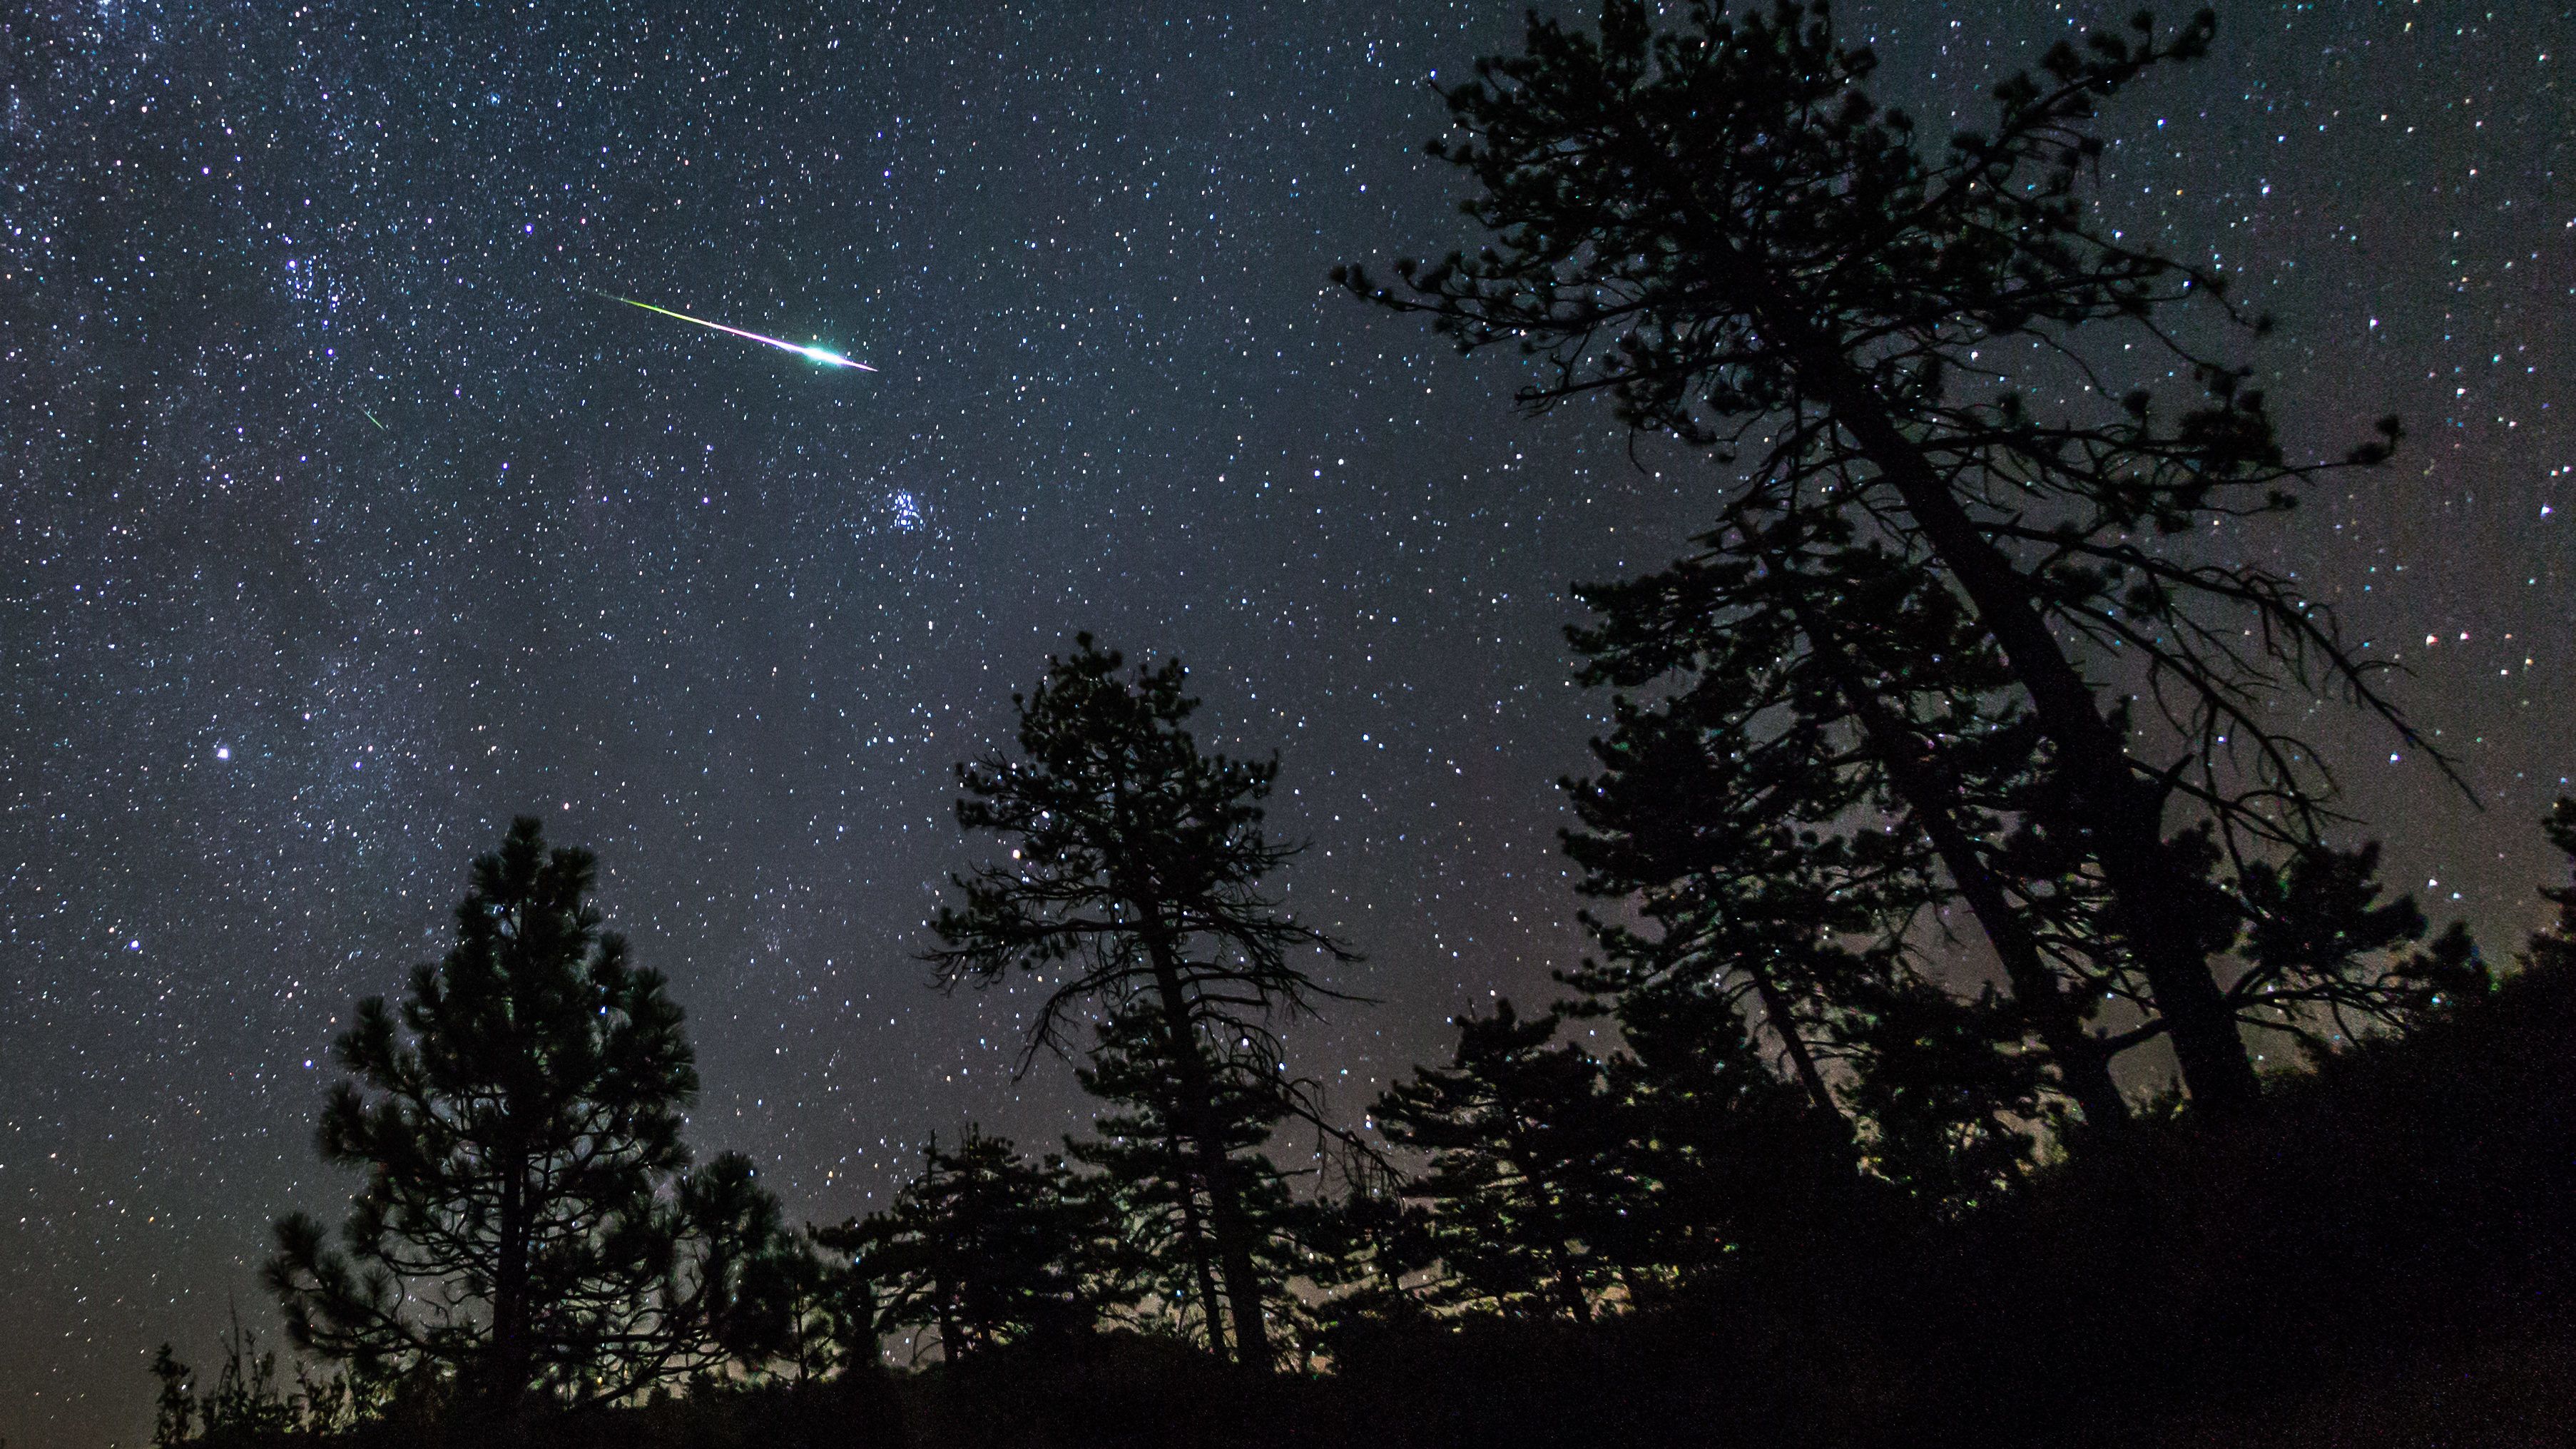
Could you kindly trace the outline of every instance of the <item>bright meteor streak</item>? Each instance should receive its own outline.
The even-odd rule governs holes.
[[[595,292],[598,296],[651,312],[754,341],[798,355],[819,364],[875,373],[875,368],[818,345],[810,346],[799,345],[777,338],[703,319],[670,309],[614,294]]]

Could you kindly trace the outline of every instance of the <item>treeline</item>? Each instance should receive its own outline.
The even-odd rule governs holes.
[[[2318,1060],[2326,1073],[2262,1115],[2207,1124],[2168,1108],[2034,1161],[2029,1138],[1940,1137],[1968,1170],[1902,1171],[1867,1063],[1835,1071],[1836,1113],[1817,1106],[1718,984],[1576,996],[1545,1012],[1460,1016],[1451,1062],[1419,1068],[1376,1100],[1368,1125],[1284,1170],[1269,1149],[1312,1096],[1206,1008],[1160,1035],[1148,987],[1097,1013],[1079,1080],[1103,1104],[1092,1135],[1036,1160],[977,1130],[923,1147],[921,1169],[877,1215],[799,1232],[738,1156],[693,1167],[674,1127],[696,1084],[662,981],[629,965],[586,898],[591,863],[522,820],[475,870],[454,949],[395,1007],[369,1000],[338,1048],[351,1077],[324,1114],[325,1152],[365,1171],[365,1188],[336,1236],[300,1216],[281,1221],[267,1276],[306,1363],[293,1382],[237,1323],[208,1382],[162,1349],[158,1443],[258,1444],[321,1437],[410,1445],[471,1435],[626,1436],[564,1411],[649,1408],[674,1443],[726,1443],[783,1414],[809,1443],[938,1443],[901,1427],[924,1419],[970,1438],[1014,1422],[985,1396],[1040,1393],[1046,1415],[1078,1415],[1101,1392],[1178,1444],[1216,1431],[1201,1395],[1272,1394],[1207,1374],[1280,1368],[1353,1380],[1343,1397],[1268,1399],[1312,1423],[1264,1427],[1260,1442],[1324,1443],[1373,1414],[1408,1416],[1425,1443],[1517,1441],[1539,1415],[1565,1433],[1615,1411],[1655,1441],[1761,1441],[1786,1418],[1830,1441],[1876,1414],[1921,1414],[1977,1383],[1979,1424],[2045,1434],[2027,1411],[2078,1383],[2107,1394],[2180,1362],[2198,1393],[2284,1390],[2343,1333],[2387,1350],[2381,1318],[2404,1304],[2402,1346],[2417,1348],[2425,1319],[2514,1318],[2572,1241],[2535,1196],[2574,1162],[2560,1034],[2576,1028],[2576,884],[2545,892],[2560,908],[2509,985]],[[1752,1354],[1770,1380],[1702,1434],[1653,1421],[1681,1369]],[[937,1363],[954,1387],[910,1406],[881,1383],[885,1364]],[[1399,1389],[1431,1372],[1483,1397],[1429,1417]],[[1074,679],[1117,686],[1114,658],[1089,649],[1056,666],[1037,701]],[[1066,897],[1023,844],[1007,890]],[[1821,1371],[1854,1358],[1900,1385],[1842,1385]],[[2576,802],[2560,802],[2548,834],[2576,865]],[[1593,1054],[1563,1024],[1607,1018],[1615,1048]],[[1114,931],[1065,990],[1123,958]],[[1222,1124],[1213,1163],[1180,1121]],[[1202,1358],[1211,1370],[1114,1346],[1120,1339]],[[2017,1347],[2021,1360],[1972,1370],[1964,1359]],[[1196,1054],[1197,1098],[1169,1048]],[[1583,1363],[1635,1377],[1586,1384]],[[1183,1005],[1222,995],[1183,981]]]
[[[889,1357],[947,1367],[1126,1329],[1251,1375],[1384,1362],[1382,1345],[1496,1323],[1594,1333],[1739,1297],[1771,1305],[1762,1333],[1828,1335],[1879,1310],[1783,1298],[1786,1267],[1828,1281],[1977,1239],[2048,1175],[2113,1182],[2177,1132],[2264,1132],[2268,1063],[2326,1063],[2498,998],[2475,946],[2378,882],[2379,846],[2346,838],[2328,763],[2286,723],[2339,696],[2437,772],[2452,767],[2382,691],[2382,668],[2251,541],[2316,484],[2384,464],[2401,438],[2393,419],[2337,461],[2290,459],[2251,368],[2212,348],[2261,331],[2218,273],[2148,248],[2091,191],[2100,110],[2146,73],[2204,52],[2214,21],[2096,33],[1996,88],[1990,125],[1934,143],[1866,92],[1875,59],[1839,39],[1823,6],[1686,7],[1668,32],[1631,0],[1611,0],[1593,31],[1533,18],[1522,46],[1443,93],[1454,127],[1431,151],[1465,173],[1482,244],[1436,263],[1336,273],[1361,300],[1429,318],[1462,348],[1515,344],[1538,368],[1532,410],[1601,395],[1643,459],[1708,471],[1710,505],[1669,567],[1579,590],[1578,681],[1614,692],[1567,834],[1594,950],[1560,972],[1561,1001],[1458,1017],[1452,1056],[1393,1085],[1355,1125],[1291,1068],[1280,1032],[1299,1013],[1354,1007],[1337,984],[1356,947],[1296,918],[1275,888],[1296,850],[1264,827],[1278,764],[1202,750],[1179,662],[1134,666],[1083,635],[1015,705],[1014,746],[959,766],[958,822],[991,853],[953,879],[925,956],[947,989],[1017,980],[1041,990],[1027,1051],[1067,1058],[1100,1109],[1091,1134],[1035,1154],[977,1131],[923,1147],[921,1170],[877,1216],[795,1230],[740,1158],[693,1165],[677,1128],[696,1081],[665,984],[599,930],[588,859],[520,824],[476,870],[451,953],[346,1035],[321,1146],[366,1182],[340,1233],[288,1218],[268,1272],[294,1346],[338,1367],[328,1390],[252,1390],[258,1354],[209,1395],[169,1362],[163,1439],[218,1433],[256,1408],[266,1427],[637,1404],[693,1387],[861,1380]],[[2565,891],[2532,962],[2564,959],[2576,914]],[[2548,830],[2576,852],[2576,806],[2561,802]]]

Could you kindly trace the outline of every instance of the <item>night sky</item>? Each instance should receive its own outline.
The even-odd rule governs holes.
[[[979,857],[950,820],[951,763],[998,741],[1009,700],[1077,630],[1192,664],[1207,740],[1284,760],[1275,825],[1314,846],[1283,878],[1290,904],[1369,954],[1336,984],[1381,999],[1290,1035],[1347,1110],[1444,1042],[1447,1013],[1496,989],[1536,1001],[1577,950],[1555,792],[1604,704],[1565,683],[1566,583],[1660,565],[1710,509],[1706,469],[1640,478],[1603,412],[1513,416],[1514,358],[1457,359],[1411,319],[1376,316],[1326,286],[1334,262],[1442,250],[1464,238],[1452,178],[1418,155],[1439,114],[1426,83],[1514,40],[1509,6],[1068,6],[35,3],[0,31],[0,1433],[16,1449],[136,1442],[149,1427],[148,1350],[166,1337],[202,1365],[229,1304],[256,1328],[275,1320],[254,1276],[272,1217],[301,1206],[334,1217],[352,1179],[318,1168],[310,1141],[337,1022],[439,951],[467,861],[523,811],[603,857],[603,904],[688,1011],[705,1082],[692,1140],[753,1153],[796,1217],[831,1222],[881,1203],[923,1135],[971,1120],[1043,1144],[1082,1120],[1061,1065],[1012,1084],[1021,996],[932,994],[915,957],[944,874]],[[2288,566],[2409,679],[2398,695],[2462,762],[2482,811],[2381,735],[2316,715],[2395,880],[2508,955],[2552,873],[2533,821],[2572,768],[2576,505],[2576,104],[2576,13],[2555,4],[2355,3],[2227,6],[2218,55],[2122,103],[2102,193],[2117,218],[2226,269],[2283,327],[2257,354],[2295,445],[2336,452],[2391,410],[2413,433],[2399,464],[2208,546]],[[1841,7],[1887,62],[1882,89],[1931,123],[2099,10],[2058,4],[1905,2]],[[600,300],[597,288],[846,353],[879,371],[845,371]]]

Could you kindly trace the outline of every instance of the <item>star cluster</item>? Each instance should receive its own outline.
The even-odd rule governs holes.
[[[604,904],[689,1011],[706,1083],[693,1138],[754,1153],[797,1215],[834,1221],[880,1200],[923,1134],[971,1119],[1035,1140],[1076,1127],[1080,1104],[1060,1068],[1016,1080],[1020,995],[933,995],[914,956],[946,872],[975,858],[949,818],[953,762],[1001,743],[1010,698],[1076,630],[1191,662],[1211,740],[1284,760],[1277,828],[1314,843],[1283,881],[1291,905],[1369,953],[1339,984],[1378,1001],[1292,1030],[1291,1047],[1355,1109],[1472,994],[1537,996],[1578,951],[1554,791],[1605,706],[1565,683],[1566,584],[1663,563],[1704,511],[1705,472],[1638,473],[1605,415],[1513,416],[1514,358],[1459,359],[1407,319],[1373,316],[1326,286],[1332,264],[1460,243],[1453,179],[1419,154],[1441,111],[1427,84],[1513,42],[1511,7],[770,5],[42,3],[0,27],[0,1074],[0,1435],[24,1449],[140,1438],[154,1342],[200,1357],[230,1302],[265,1323],[254,1274],[272,1216],[342,1196],[309,1144],[337,1023],[437,951],[466,860],[522,811],[602,855]],[[2531,819],[2566,782],[2576,486],[2576,199],[2561,73],[2576,52],[2567,9],[2386,2],[2231,9],[2216,57],[2121,103],[2101,195],[2121,223],[2223,269],[2283,326],[2257,353],[2297,447],[2333,452],[2393,411],[2413,434],[2397,465],[2208,548],[2261,550],[2334,605],[2464,771],[2481,811],[2383,737],[2320,710],[2352,803],[2432,914],[2468,913],[2495,951],[2528,926],[2545,861]],[[1973,120],[1980,90],[2101,13],[2062,5],[1889,0],[1840,12],[1932,134]],[[602,301],[607,290],[865,360],[875,374],[827,367]]]

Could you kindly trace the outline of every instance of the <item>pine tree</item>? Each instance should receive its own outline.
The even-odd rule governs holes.
[[[1291,960],[1292,953],[1318,949],[1338,963],[1358,958],[1326,933],[1298,922],[1262,891],[1262,880],[1297,852],[1262,833],[1263,806],[1278,766],[1201,752],[1184,725],[1196,708],[1178,660],[1121,677],[1122,657],[1083,635],[1028,697],[1014,696],[1020,759],[997,755],[960,766],[959,824],[1015,841],[1012,859],[952,880],[963,901],[942,906],[933,924],[942,945],[927,956],[942,983],[992,982],[1017,971],[1036,973],[1049,988],[1030,1033],[1029,1051],[1065,1051],[1077,1010],[1094,1003],[1149,1012],[1153,1050],[1172,1075],[1174,1121],[1212,1243],[1236,1360],[1260,1368],[1271,1364],[1265,1300],[1279,1286],[1262,1274],[1260,1230],[1246,1201],[1251,1191],[1210,1064],[1246,1056],[1264,1063],[1284,1109],[1322,1118],[1291,1089],[1273,1022],[1335,994]]]
[[[757,1181],[756,1166],[741,1153],[725,1153],[677,1177],[671,1184],[669,1230],[668,1271],[665,1306],[653,1327],[672,1356],[657,1373],[664,1379],[685,1372],[765,1380],[790,1352],[816,1350],[807,1335],[818,1325],[809,1313],[820,1305],[805,1296],[807,1287],[833,1288],[819,1281],[822,1270],[805,1235],[787,1227],[778,1199]]]
[[[1867,968],[1841,938],[1870,930],[1882,913],[1874,892],[1858,888],[1876,870],[1877,836],[1837,828],[1866,800],[1867,780],[1837,765],[1828,731],[1789,704],[1803,682],[1764,661],[1787,657],[1766,646],[1757,622],[1721,637],[1738,668],[1700,668],[1690,686],[1652,705],[1614,698],[1612,733],[1592,746],[1603,773],[1567,784],[1581,829],[1564,832],[1563,847],[1582,869],[1578,890],[1631,903],[1652,934],[1587,916],[1606,958],[1570,980],[1594,995],[1622,995],[1663,981],[1724,982],[1752,999],[1794,1077],[1820,1112],[1841,1112],[1819,1064],[1847,978]],[[1635,651],[1579,634],[1577,648],[1627,661]],[[1658,673],[1674,641],[1655,640]]]
[[[1945,1216],[1985,1205],[2020,1182],[2032,1163],[2041,1113],[2038,1075],[2032,1059],[2017,1051],[2022,1026],[1991,991],[1966,1000],[1918,979],[1899,978],[1880,983],[1855,1035],[1854,1107],[1868,1124],[1865,1154],[1871,1170]]]
[[[770,1317],[762,1335],[774,1344],[778,1370],[792,1382],[808,1382],[871,1369],[880,1362],[881,1342],[873,1285],[840,1248],[842,1229],[808,1227],[797,1234],[789,1250],[763,1259],[759,1279],[747,1287],[746,1297]]]
[[[1705,1278],[1738,1251],[1770,1255],[1827,1240],[1854,1207],[1857,1161],[1850,1131],[1840,1115],[1818,1110],[1804,1090],[1771,1071],[1734,996],[1719,983],[1665,981],[1630,991],[1612,1006],[1624,1046],[1606,1061],[1607,1086],[1620,1111],[1622,1169],[1629,1185],[1628,1241],[1618,1255],[1683,1283]]]
[[[1156,1001],[1140,996],[1108,1014],[1077,1078],[1085,1091],[1113,1108],[1096,1119],[1091,1138],[1066,1142],[1069,1156],[1100,1173],[1120,1224],[1127,1268],[1185,1335],[1195,1332],[1219,1356],[1229,1356],[1230,1339],[1221,1316],[1213,1201],[1203,1189],[1202,1159],[1183,1123],[1189,1120],[1183,1073],[1175,1068]],[[1250,1223],[1258,1271],[1265,1283],[1285,1282],[1293,1206],[1285,1178],[1261,1151],[1287,1110],[1274,1063],[1256,1054],[1219,1055],[1203,1036],[1188,1043],[1202,1061],[1196,1076],[1211,1088],[1203,1116],[1218,1125],[1236,1208]]]
[[[2349,850],[2320,846],[2298,852],[2284,866],[2260,859],[2246,862],[2236,884],[2248,920],[2236,953],[2245,966],[2227,993],[2241,1015],[2258,1026],[2285,1033],[2316,1051],[2365,1035],[2402,1028],[2451,999],[2485,992],[2488,977],[2464,922],[2457,921],[2421,947],[2429,923],[2410,895],[2382,901],[2377,841]]]
[[[2541,895],[2559,909],[2556,921],[2532,935],[2523,955],[2523,969],[2576,971],[2576,878],[2568,885],[2542,888]],[[2561,796],[2542,825],[2550,842],[2576,865],[2576,799]]]
[[[457,942],[439,964],[418,966],[399,1009],[369,997],[336,1047],[337,1062],[355,1078],[332,1092],[318,1134],[324,1159],[364,1170],[365,1183],[334,1247],[317,1221],[300,1213],[280,1221],[267,1274],[296,1347],[348,1364],[363,1382],[443,1381],[489,1409],[507,1410],[531,1393],[565,1405],[620,1401],[650,1386],[768,1351],[747,1287],[774,1276],[764,1264],[794,1248],[779,1230],[776,1205],[738,1156],[690,1170],[680,1123],[698,1085],[681,1017],[658,973],[634,967],[588,897],[596,866],[587,851],[546,848],[539,821],[519,819],[497,852],[477,859],[457,915]]]
[[[243,1327],[236,1312],[217,1342],[221,1357],[214,1384],[200,1392],[192,1368],[176,1359],[172,1345],[166,1342],[157,1349],[150,1370],[159,1382],[153,1442],[157,1449],[172,1449],[181,1444],[270,1444],[296,1431],[325,1432],[340,1427],[317,1412],[322,1398],[307,1384],[291,1395],[279,1383],[276,1350],[260,1348],[256,1334]]]
[[[1406,1185],[1392,1164],[1355,1152],[1342,1155],[1349,1169],[1339,1190],[1307,1201],[1303,1241],[1308,1253],[1300,1267],[1316,1298],[1300,1322],[1308,1337],[1302,1345],[1309,1359],[1341,1356],[1359,1336],[1419,1326],[1432,1317],[1430,1284],[1408,1281],[1439,1260],[1426,1207],[1406,1200]]]
[[[2313,749],[2274,724],[2273,700],[2342,690],[2433,758],[2294,581],[2257,563],[2211,563],[2158,541],[2286,508],[2325,467],[2286,462],[2249,370],[2198,350],[2186,308],[2237,321],[2218,275],[2145,250],[2111,229],[2084,194],[2099,107],[2155,67],[2203,54],[2215,23],[2206,12],[2178,32],[2097,33],[1997,86],[1995,124],[1934,148],[1866,93],[1874,57],[1839,41],[1823,5],[1789,0],[1738,17],[1698,0],[1675,33],[1656,35],[1639,0],[1609,0],[1597,36],[1533,16],[1522,54],[1492,59],[1444,96],[1462,139],[1432,146],[1481,188],[1466,208],[1491,240],[1428,268],[1405,262],[1393,290],[1350,268],[1338,276],[1363,298],[1431,315],[1461,347],[1513,343],[1549,369],[1521,400],[1534,410],[1600,391],[1630,428],[1714,451],[1740,470],[1707,541],[1753,562],[1785,520],[1794,539],[1848,538],[1933,572],[2007,670],[2057,782],[2058,822],[2100,880],[2104,926],[2140,974],[2194,1100],[2213,1113],[2245,1108],[2259,1089],[2201,914],[2176,905],[2202,897],[2193,846],[2166,833],[2175,807],[2238,843],[2306,850],[2321,838],[2331,783]],[[2089,370],[2123,331],[2169,365],[2130,391]],[[2108,679],[2150,704],[2152,733],[2131,732]],[[2200,393],[2175,410],[2155,390],[2167,373],[2188,377]],[[1799,566],[1803,598],[1831,600],[1843,581]],[[2392,420],[2346,463],[2382,462],[2398,432]],[[1943,801],[1909,798],[1926,829]],[[2071,399],[2052,412],[2030,401],[2042,389]],[[1809,636],[1826,664],[1843,652]],[[1898,761],[1902,739],[1870,746]]]
[[[924,1146],[922,1170],[882,1213],[823,1232],[824,1244],[851,1257],[856,1275],[872,1287],[878,1333],[934,1331],[944,1359],[960,1361],[1007,1343],[1088,1330],[1102,1311],[1088,1274],[1107,1223],[1093,1184],[1078,1180],[1057,1157],[1031,1163],[1006,1139],[987,1136],[971,1125],[953,1150],[941,1150],[935,1139]]]
[[[1767,1021],[1804,1020],[1830,1035],[1890,969],[1938,971],[1948,943],[1938,913],[1953,900],[1968,907],[2003,968],[2019,1018],[2035,1035],[2057,1086],[2097,1126],[2126,1116],[2106,1045],[2084,1022],[2105,991],[2067,978],[2074,963],[2040,918],[2068,897],[2072,865],[2039,859],[2028,846],[2032,781],[2046,778],[2029,720],[2003,695],[2010,675],[1963,621],[1954,599],[1920,568],[1871,548],[1803,549],[1777,529],[1743,558],[1718,548],[1637,580],[1579,590],[1599,619],[1572,632],[1586,683],[1662,690],[1650,701],[1613,698],[1613,732],[1592,745],[1601,775],[1568,784],[1582,828],[1565,836],[1587,894],[1635,901],[1656,936],[1603,927],[1609,956],[1649,975],[1729,970],[1761,998]],[[1787,1053],[1819,1105],[1831,1104],[1808,1050]],[[1810,573],[1835,578],[1833,593],[1814,588]]]
[[[1411,1080],[1392,1086],[1376,1103],[1372,1117],[1388,1142],[1429,1155],[1429,1169],[1406,1191],[1429,1206],[1428,1243],[1453,1286],[1452,1301],[1508,1314],[1564,1315],[1578,1323],[1591,1322],[1595,1302],[1621,1265],[1606,1249],[1624,1236],[1631,1185],[1621,1170],[1622,1122],[1607,1091],[1601,1064],[1573,1044],[1552,1041],[1563,1018],[1553,1010],[1523,1021],[1508,1000],[1499,1000],[1492,1015],[1453,1018],[1460,1034],[1451,1067],[1417,1067]]]

